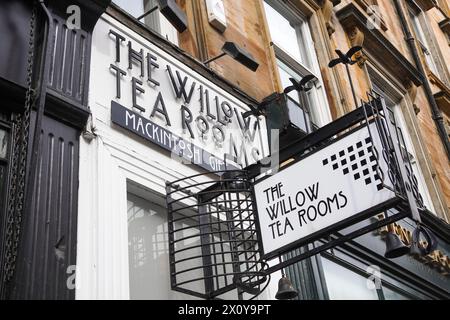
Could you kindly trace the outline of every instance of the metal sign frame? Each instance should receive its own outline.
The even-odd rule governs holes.
[[[388,166],[388,172],[383,179],[389,179],[391,187],[383,183],[383,187],[390,188],[396,194],[392,199],[368,209],[356,215],[325,228],[298,241],[291,243],[268,255],[263,255],[261,232],[256,207],[254,184],[263,180],[261,171],[274,169],[264,164],[270,163],[270,159],[265,159],[240,171],[238,175],[225,175],[205,188],[192,193],[192,189],[201,185],[192,182],[193,178],[208,175],[208,173],[182,179],[188,186],[180,189],[175,183],[168,183],[167,200],[169,215],[169,242],[173,243],[173,213],[176,202],[171,198],[175,188],[177,192],[189,189],[188,197],[196,198],[197,217],[208,216],[221,210],[227,214],[227,209],[218,207],[212,211],[201,205],[210,203],[214,199],[237,189],[231,186],[239,182],[241,188],[237,192],[247,192],[247,206],[243,208],[238,200],[233,210],[240,212],[248,211],[251,222],[259,226],[253,229],[252,240],[253,245],[248,251],[245,245],[238,248],[231,248],[233,270],[226,274],[233,277],[232,283],[226,286],[214,288],[211,279],[217,279],[213,271],[221,264],[211,260],[211,238],[206,241],[212,230],[204,230],[203,226],[211,226],[211,220],[205,221],[198,217],[203,261],[203,277],[206,293],[199,293],[194,290],[183,289],[175,277],[178,273],[173,267],[177,262],[173,245],[169,245],[170,253],[172,289],[206,298],[213,298],[233,289],[238,289],[241,299],[244,291],[255,296],[262,292],[264,281],[268,281],[270,274],[302,260],[347,242],[362,235],[409,216],[417,223],[421,224],[420,211],[425,210],[423,203],[407,152],[402,134],[396,123],[393,111],[388,106],[380,95],[373,91],[368,93],[368,102],[361,102],[361,106],[348,114],[283,148],[274,158],[280,160],[275,166],[289,159],[295,159],[292,165],[312,154],[365,126],[371,138],[375,133],[379,135],[382,149],[374,152],[377,160],[383,157]],[[243,271],[237,266],[248,261],[239,257],[247,254],[256,251],[251,262],[260,267],[252,276],[258,278],[255,285],[247,285],[237,280],[249,275],[248,271]],[[269,267],[266,261],[283,255],[308,244],[321,242],[321,245],[316,245],[298,255],[292,255],[283,261]],[[382,220],[370,221],[373,216],[388,209],[391,213]],[[356,230],[346,233],[345,228],[365,220],[365,224]],[[226,215],[226,222],[235,223],[233,215]],[[231,232],[229,243],[238,243]],[[371,132],[369,124],[375,124],[377,132]],[[250,276],[246,281],[252,283]]]
[[[425,210],[422,199],[417,186],[417,180],[414,175],[400,128],[396,124],[394,113],[386,104],[382,96],[374,91],[367,93],[368,102],[361,101],[361,107],[346,116],[349,121],[345,121],[345,118],[319,130],[328,130],[327,134],[319,132],[306,137],[288,147],[289,150],[281,150],[280,154],[289,154],[293,157],[297,160],[289,165],[293,165],[304,158],[304,151],[309,148],[292,150],[293,146],[304,145],[310,147],[320,144],[319,150],[327,146],[331,142],[322,143],[332,136],[349,128],[359,127],[352,130],[348,135],[365,125],[369,131],[369,135],[378,134],[381,139],[383,149],[378,156],[382,156],[388,164],[389,168],[388,176],[394,189],[397,199],[369,209],[346,221],[342,221],[318,232],[299,241],[282,248],[276,253],[264,256],[265,260],[279,257],[300,247],[320,240],[322,244],[300,254],[287,259],[269,268],[267,272],[272,273],[295,263],[332,248],[372,231],[407,217],[411,217],[417,224],[421,223],[419,210]],[[389,209],[397,211],[383,220],[370,223],[361,228],[346,234],[344,228],[369,218],[380,212]],[[376,123],[377,132],[370,132],[369,123]],[[280,156],[280,162],[287,159]],[[309,139],[316,142],[312,145]],[[260,182],[256,178],[253,183]],[[403,144],[404,153],[401,149]]]
[[[243,298],[245,292],[252,299],[259,295],[268,284],[270,276],[264,271],[268,266],[261,257],[260,242],[260,235],[258,234],[254,201],[246,171],[242,170],[229,170],[224,172],[213,172],[221,177],[219,182],[211,179],[206,174],[200,174],[172,182],[166,184],[166,202],[168,210],[168,230],[169,242],[171,286],[173,290],[208,299],[212,299],[237,288],[238,297]]]
[[[296,241],[283,246],[277,250],[264,254],[262,258],[269,260],[278,257],[283,254],[292,250],[314,242],[325,237],[328,237],[332,233],[344,229],[349,226],[371,217],[374,213],[378,213],[400,205],[404,200],[398,191],[392,190],[395,196],[390,199],[368,209],[358,213],[357,214],[332,225]],[[282,171],[286,170],[296,164],[331,145],[331,143],[323,145],[309,153],[303,155],[296,160],[283,167]],[[364,130],[370,126],[362,125],[347,132],[332,141],[333,144],[361,130]],[[255,185],[264,181],[273,176],[266,176],[260,179],[255,179],[252,186],[253,190]],[[386,184],[382,184],[384,188],[389,188]],[[375,120],[372,120],[367,123],[373,124]],[[263,242],[261,245],[264,250]],[[252,194],[256,194],[254,190]]]

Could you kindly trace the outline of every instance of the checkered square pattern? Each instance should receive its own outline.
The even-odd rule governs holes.
[[[330,157],[322,160],[323,166],[331,165],[333,170],[341,170],[344,175],[352,174],[354,181],[362,181],[365,185],[369,185],[373,183],[377,183],[377,190],[383,189],[382,181],[376,170],[376,157],[372,154],[373,148],[371,137],[369,137],[345,148],[337,153],[330,156]]]

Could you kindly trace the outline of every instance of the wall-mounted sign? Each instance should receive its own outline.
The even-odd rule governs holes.
[[[151,142],[183,156],[184,160],[191,159],[193,163],[209,170],[225,170],[224,159],[231,159],[243,167],[262,159],[268,151],[265,119],[252,116],[244,118],[243,113],[249,110],[247,105],[177,59],[111,18],[107,17],[99,20],[94,33],[91,78],[91,86],[100,88],[91,91],[92,101],[110,110],[112,122]],[[150,127],[165,134],[162,138],[170,136],[172,140],[163,142],[149,131]]]
[[[344,225],[353,221],[371,209],[378,209],[396,200],[395,193],[384,187],[381,176],[384,176],[384,184],[390,187],[387,166],[381,155],[382,146],[377,134],[376,125],[370,124],[371,136],[367,127],[357,130],[299,161],[278,173],[263,180],[254,186],[264,254],[268,257],[272,257],[296,245],[332,228]],[[378,160],[376,156],[377,152],[380,156]]]

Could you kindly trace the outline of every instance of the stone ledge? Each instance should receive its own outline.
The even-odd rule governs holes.
[[[335,14],[348,34],[353,31],[355,27],[364,33],[364,43],[363,48],[365,52],[381,59],[384,64],[384,67],[394,75],[407,87],[410,81],[419,87],[422,83],[422,76],[414,65],[410,63],[407,59],[396,47],[391,41],[386,38],[380,30],[376,29],[368,28],[367,17],[354,3],[349,3]]]

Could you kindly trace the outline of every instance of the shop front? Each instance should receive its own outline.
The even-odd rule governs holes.
[[[165,207],[166,182],[202,174],[191,179],[192,184],[216,180],[224,171],[241,169],[269,155],[265,119],[244,113],[250,110],[247,105],[253,101],[231,88],[225,81],[216,78],[200,63],[193,60],[154,34],[146,39],[109,15],[103,15],[94,29],[90,85],[90,107],[92,115],[80,144],[80,180],[78,220],[77,298],[163,299],[190,298],[171,290],[170,285],[167,213]],[[195,220],[188,220],[186,224],[196,224]]]
[[[99,18],[92,36],[89,101],[91,114],[80,141],[80,160],[76,294],[77,299],[278,299],[444,299],[450,296],[449,226],[434,216],[424,202],[399,124],[387,98],[377,92],[371,92],[358,108],[320,128],[299,133],[298,127],[280,139],[281,146],[269,144],[269,140],[287,127],[283,121],[292,117],[287,108],[285,94],[274,94],[263,101],[260,105],[208,68],[153,32],[136,24],[126,24],[122,12],[113,10]]]

